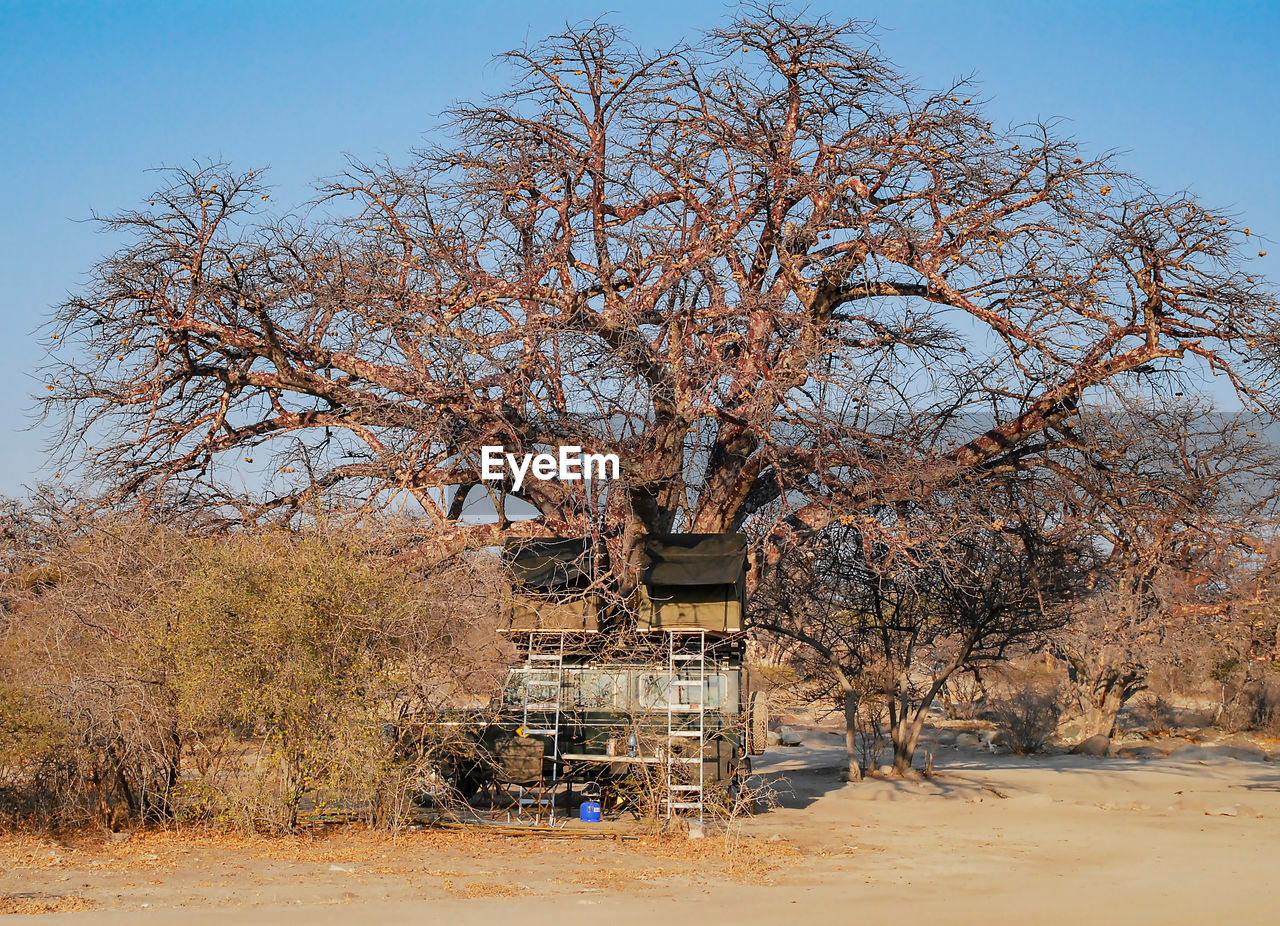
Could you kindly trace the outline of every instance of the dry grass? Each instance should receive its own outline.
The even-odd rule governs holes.
[[[76,837],[63,840],[23,835],[0,835],[0,868],[38,870],[61,868],[83,868],[97,870],[172,870],[193,853],[215,851],[248,858],[318,863],[358,863],[372,871],[380,861],[390,874],[404,869],[400,866],[384,864],[407,853],[468,854],[504,855],[515,850],[515,839],[465,831],[419,831],[394,835],[352,826],[339,832],[289,836],[259,836],[211,830],[177,832],[164,830],[140,831],[120,842],[98,837]]]
[[[55,897],[45,896],[0,894],[0,915],[9,914],[27,915],[85,911],[96,909],[97,904],[91,900],[73,895]]]
[[[338,872],[354,873],[356,878],[418,884],[427,894],[443,892],[461,898],[503,898],[565,891],[637,890],[664,884],[771,883],[773,872],[797,860],[801,853],[784,841],[767,842],[734,832],[732,840],[709,828],[706,839],[690,840],[682,834],[649,835],[626,841],[543,838],[464,830],[424,830],[393,835],[354,826],[306,835],[270,837],[218,831],[139,831],[123,841],[101,837],[59,839],[0,834],[0,867],[21,879],[5,886],[10,890],[54,882],[63,874],[83,873],[83,880],[100,886],[125,878],[131,887],[162,884],[196,898],[212,876],[220,887],[250,884],[260,877],[272,883],[292,884],[296,878],[317,878],[327,883]],[[20,894],[5,899],[4,912],[50,912],[76,908],[74,898]],[[92,891],[82,892],[109,906],[114,902]]]
[[[790,864],[802,858],[802,853],[786,841],[769,842],[761,839],[741,837],[730,839],[710,834],[704,839],[689,839],[682,836],[663,836],[639,841],[646,850],[657,857],[686,863],[690,870],[712,871],[742,882],[759,882],[784,865]]]
[[[609,868],[598,868],[571,878],[564,882],[587,888],[603,890],[617,889],[621,885],[639,882],[657,881],[672,877],[677,873],[655,866],[645,867]]]
[[[449,890],[456,896],[467,898],[510,897],[526,896],[528,892],[508,884],[479,881],[472,881],[459,888],[449,885]]]

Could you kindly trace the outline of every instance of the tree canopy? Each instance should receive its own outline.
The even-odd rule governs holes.
[[[1171,397],[1197,377],[1220,376],[1248,408],[1272,411],[1280,382],[1276,295],[1245,269],[1251,233],[1184,193],[1164,196],[1123,172],[1114,156],[1091,157],[1053,124],[993,125],[967,82],[933,92],[919,88],[879,51],[872,27],[753,5],[692,43],[646,51],[608,21],[590,22],[501,56],[511,75],[506,91],[458,108],[405,163],[352,164],[302,210],[274,212],[263,174],[219,164],[177,170],[145,206],[103,220],[122,243],[50,323],[58,360],[46,370],[48,412],[65,426],[59,448],[87,474],[140,497],[212,504],[245,519],[290,517],[323,495],[370,510],[414,498],[441,541],[492,542],[502,536],[599,530],[623,545],[644,532],[746,530],[768,554],[794,533],[821,530],[839,520],[1042,471],[1071,479],[1063,457],[1081,453],[1077,414],[1140,386]],[[609,484],[528,480],[519,490],[479,481],[479,448],[493,443],[517,453],[568,443],[621,456],[622,478]],[[537,511],[532,520],[467,523],[465,501],[487,488],[501,513],[514,495]]]

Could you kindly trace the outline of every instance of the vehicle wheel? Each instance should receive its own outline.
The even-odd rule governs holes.
[[[756,691],[751,694],[746,727],[746,752],[751,755],[762,755],[766,750],[768,739],[768,728],[769,714],[767,693],[762,691]]]

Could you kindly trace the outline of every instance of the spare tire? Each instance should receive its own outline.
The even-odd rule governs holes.
[[[746,740],[746,752],[750,755],[762,755],[767,748],[769,714],[767,693],[763,691],[755,691],[751,693],[745,726]]]

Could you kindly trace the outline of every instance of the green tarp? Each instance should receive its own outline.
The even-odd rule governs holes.
[[[582,537],[510,541],[504,549],[504,558],[512,570],[515,586],[507,621],[510,630],[563,630],[596,631],[598,627],[599,597],[586,591],[593,581],[594,555],[590,542]]]
[[[594,559],[590,540],[578,538],[556,538],[531,540],[509,541],[504,549],[504,557],[512,569],[515,578],[520,585],[530,590],[566,590],[586,588],[593,581]]]
[[[676,534],[650,536],[645,539],[642,581],[635,598],[637,625],[640,630],[703,630],[717,634],[741,630],[745,591],[747,541],[742,534]],[[601,599],[591,588],[594,579],[604,571],[603,553],[595,554],[588,538],[557,538],[509,542],[504,550],[515,584],[507,625],[513,630],[598,630]]]
[[[640,630],[703,630],[716,633],[733,632],[741,630],[746,576],[746,537],[739,534],[683,534],[652,536],[646,539],[644,581],[638,596],[637,617]]]
[[[746,537],[741,534],[679,534],[675,535],[656,535],[647,537],[645,547],[645,583],[652,586],[734,585],[744,580],[746,569]]]

